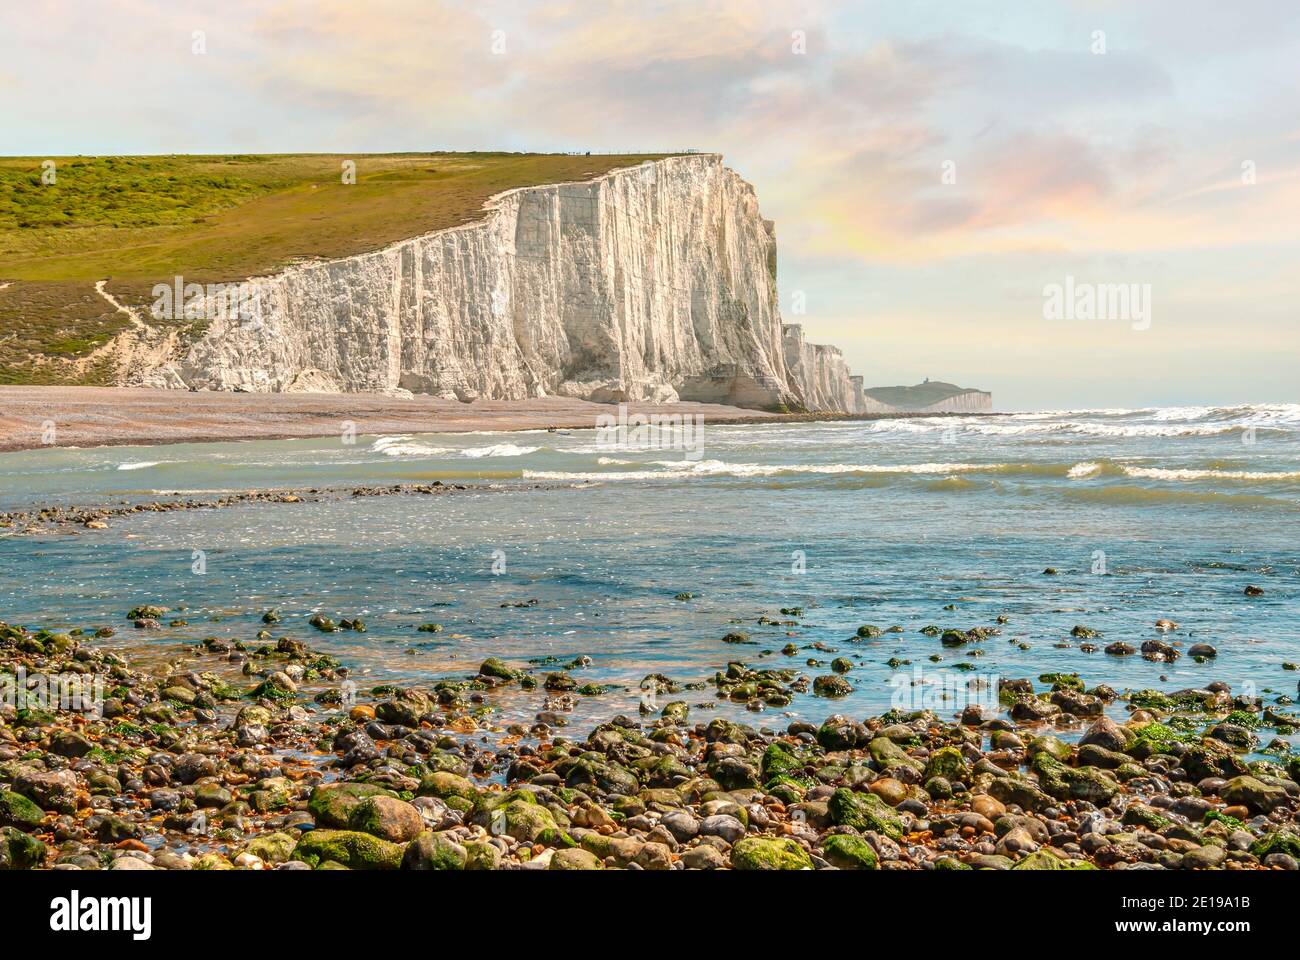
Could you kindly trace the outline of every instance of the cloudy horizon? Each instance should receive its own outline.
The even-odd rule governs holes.
[[[1267,0],[1153,0],[1137,8],[1111,1],[858,3],[715,0],[590,4],[436,0],[226,0],[120,0],[96,5],[50,0],[38,8],[0,10],[0,155],[488,150],[711,151],[756,186],[763,214],[777,222],[781,311],[817,342],[836,344],[870,386],[943,379],[993,391],[999,410],[1295,401],[1300,200],[1300,103],[1294,96],[1294,64],[1300,61],[1300,9]],[[1148,315],[1050,318],[1044,291],[1066,285],[1149,291]]]

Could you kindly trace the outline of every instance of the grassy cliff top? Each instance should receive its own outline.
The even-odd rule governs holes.
[[[106,289],[125,303],[144,304],[153,285],[181,275],[188,282],[213,283],[265,274],[304,258],[338,258],[381,247],[399,240],[480,219],[484,202],[497,193],[518,187],[588,179],[665,155],[570,155],[505,153],[331,154],[31,158],[0,157],[0,383],[67,382],[67,370],[49,358],[81,358],[121,329],[127,320],[94,292],[95,281],[109,279]],[[355,184],[343,183],[343,162],[355,162]],[[70,379],[94,379],[83,370]],[[53,183],[45,171],[53,159]]]
[[[868,388],[864,390],[866,395],[885,404],[901,408],[916,408],[928,406],[958,395],[974,391],[976,388],[961,387],[948,382],[930,381],[925,383],[909,386],[896,386]]]

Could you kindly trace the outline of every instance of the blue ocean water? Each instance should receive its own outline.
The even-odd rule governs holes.
[[[29,535],[0,531],[0,620],[38,625],[126,627],[124,613],[138,603],[185,604],[190,626],[145,634],[125,628],[109,644],[154,648],[163,658],[208,635],[251,640],[269,607],[285,616],[278,629],[344,658],[362,684],[467,675],[489,654],[512,661],[592,659],[574,678],[627,688],[580,700],[572,724],[638,711],[640,678],[655,671],[683,683],[706,681],[733,660],[826,675],[832,657],[849,657],[852,694],[833,701],[808,694],[758,713],[724,701],[696,711],[774,726],[839,712],[865,717],[953,680],[1017,678],[1077,671],[1088,685],[1175,690],[1223,680],[1272,704],[1296,697],[1300,674],[1282,665],[1300,659],[1300,404],[1064,412],[777,425],[705,425],[701,450],[676,450],[672,429],[653,434],[654,450],[611,446],[592,431],[464,434],[30,451],[0,455],[0,510],[38,503],[102,504],[156,498],[161,494],[445,481],[469,485],[453,495],[350,498],[132,516],[113,520],[110,528]],[[1185,648],[1202,641],[1218,648],[1215,661],[1159,663],[1083,649],[1160,637]],[[366,618],[368,633],[316,634],[305,622],[313,613]],[[999,628],[985,641],[949,649],[920,629]],[[504,719],[532,718],[541,694],[494,697]],[[854,635],[864,623],[902,630],[866,640]],[[709,685],[681,696],[694,706],[717,699]],[[1076,623],[1102,632],[1093,642],[1070,636]],[[748,645],[721,642],[730,632],[748,633]],[[1181,625],[1164,635],[1153,627],[1163,617]],[[951,714],[960,705],[940,700],[925,704]],[[444,625],[441,633],[417,633],[430,620]],[[1245,597],[1247,583],[1264,588],[1263,597]]]

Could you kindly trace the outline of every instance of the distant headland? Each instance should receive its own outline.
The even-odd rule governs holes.
[[[916,413],[938,412],[992,412],[992,393],[973,388],[961,387],[951,383],[926,379],[922,383],[910,386],[867,387],[864,391],[869,412],[888,412],[892,411]]]

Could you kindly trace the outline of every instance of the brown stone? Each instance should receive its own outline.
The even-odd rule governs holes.
[[[990,821],[995,821],[1006,813],[1006,806],[997,799],[986,794],[980,794],[973,798],[971,804],[972,810]]]
[[[896,806],[907,797],[907,786],[898,780],[891,777],[880,777],[868,786],[869,791],[891,806]]]

